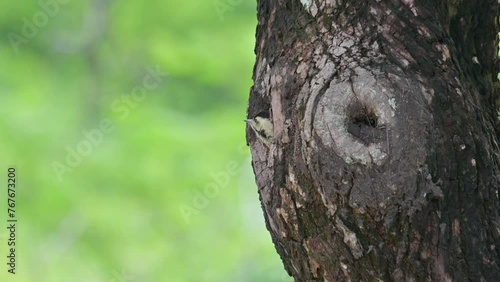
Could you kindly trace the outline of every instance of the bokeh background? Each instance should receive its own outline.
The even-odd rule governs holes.
[[[245,114],[255,56],[256,1],[230,0],[186,1],[41,0],[37,1],[0,1],[0,63],[0,188],[0,259],[0,281],[101,281],[105,282],[164,281],[292,281],[285,272],[265,227],[245,139]],[[16,275],[8,274],[7,185],[7,169],[13,165],[17,170],[16,219]]]

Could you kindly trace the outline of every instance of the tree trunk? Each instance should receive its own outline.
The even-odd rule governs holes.
[[[500,281],[500,181],[499,134],[495,101],[499,95],[497,77],[498,20],[499,4],[497,0],[457,1],[447,0],[314,0],[258,0],[258,20],[254,82],[250,95],[248,113],[250,118],[268,108],[274,125],[274,140],[269,149],[248,129],[247,139],[251,147],[253,165],[267,227],[287,271],[297,281]]]

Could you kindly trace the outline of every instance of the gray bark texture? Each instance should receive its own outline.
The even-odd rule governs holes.
[[[288,273],[298,281],[500,281],[500,183],[499,132],[495,102],[499,97],[497,74],[499,2],[495,0],[258,0],[258,19],[254,81],[249,100],[248,115],[250,119],[263,110],[269,110],[274,126],[274,139],[269,149],[247,128],[247,140],[250,145],[253,165],[267,228]]]

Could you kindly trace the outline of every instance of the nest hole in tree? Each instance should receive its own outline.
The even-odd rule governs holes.
[[[366,145],[379,142],[383,136],[384,130],[379,126],[378,122],[378,118],[374,111],[372,107],[357,102],[350,105],[347,109],[347,131],[357,139]]]

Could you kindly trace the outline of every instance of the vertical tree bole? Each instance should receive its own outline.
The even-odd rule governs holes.
[[[249,118],[268,108],[274,125],[274,141],[269,148],[256,138],[253,131],[247,130],[255,175],[267,227],[287,271],[297,281],[500,281],[500,158],[496,103],[498,96],[498,1],[411,1],[361,0],[271,1],[258,0],[258,19],[254,81],[249,100]]]

